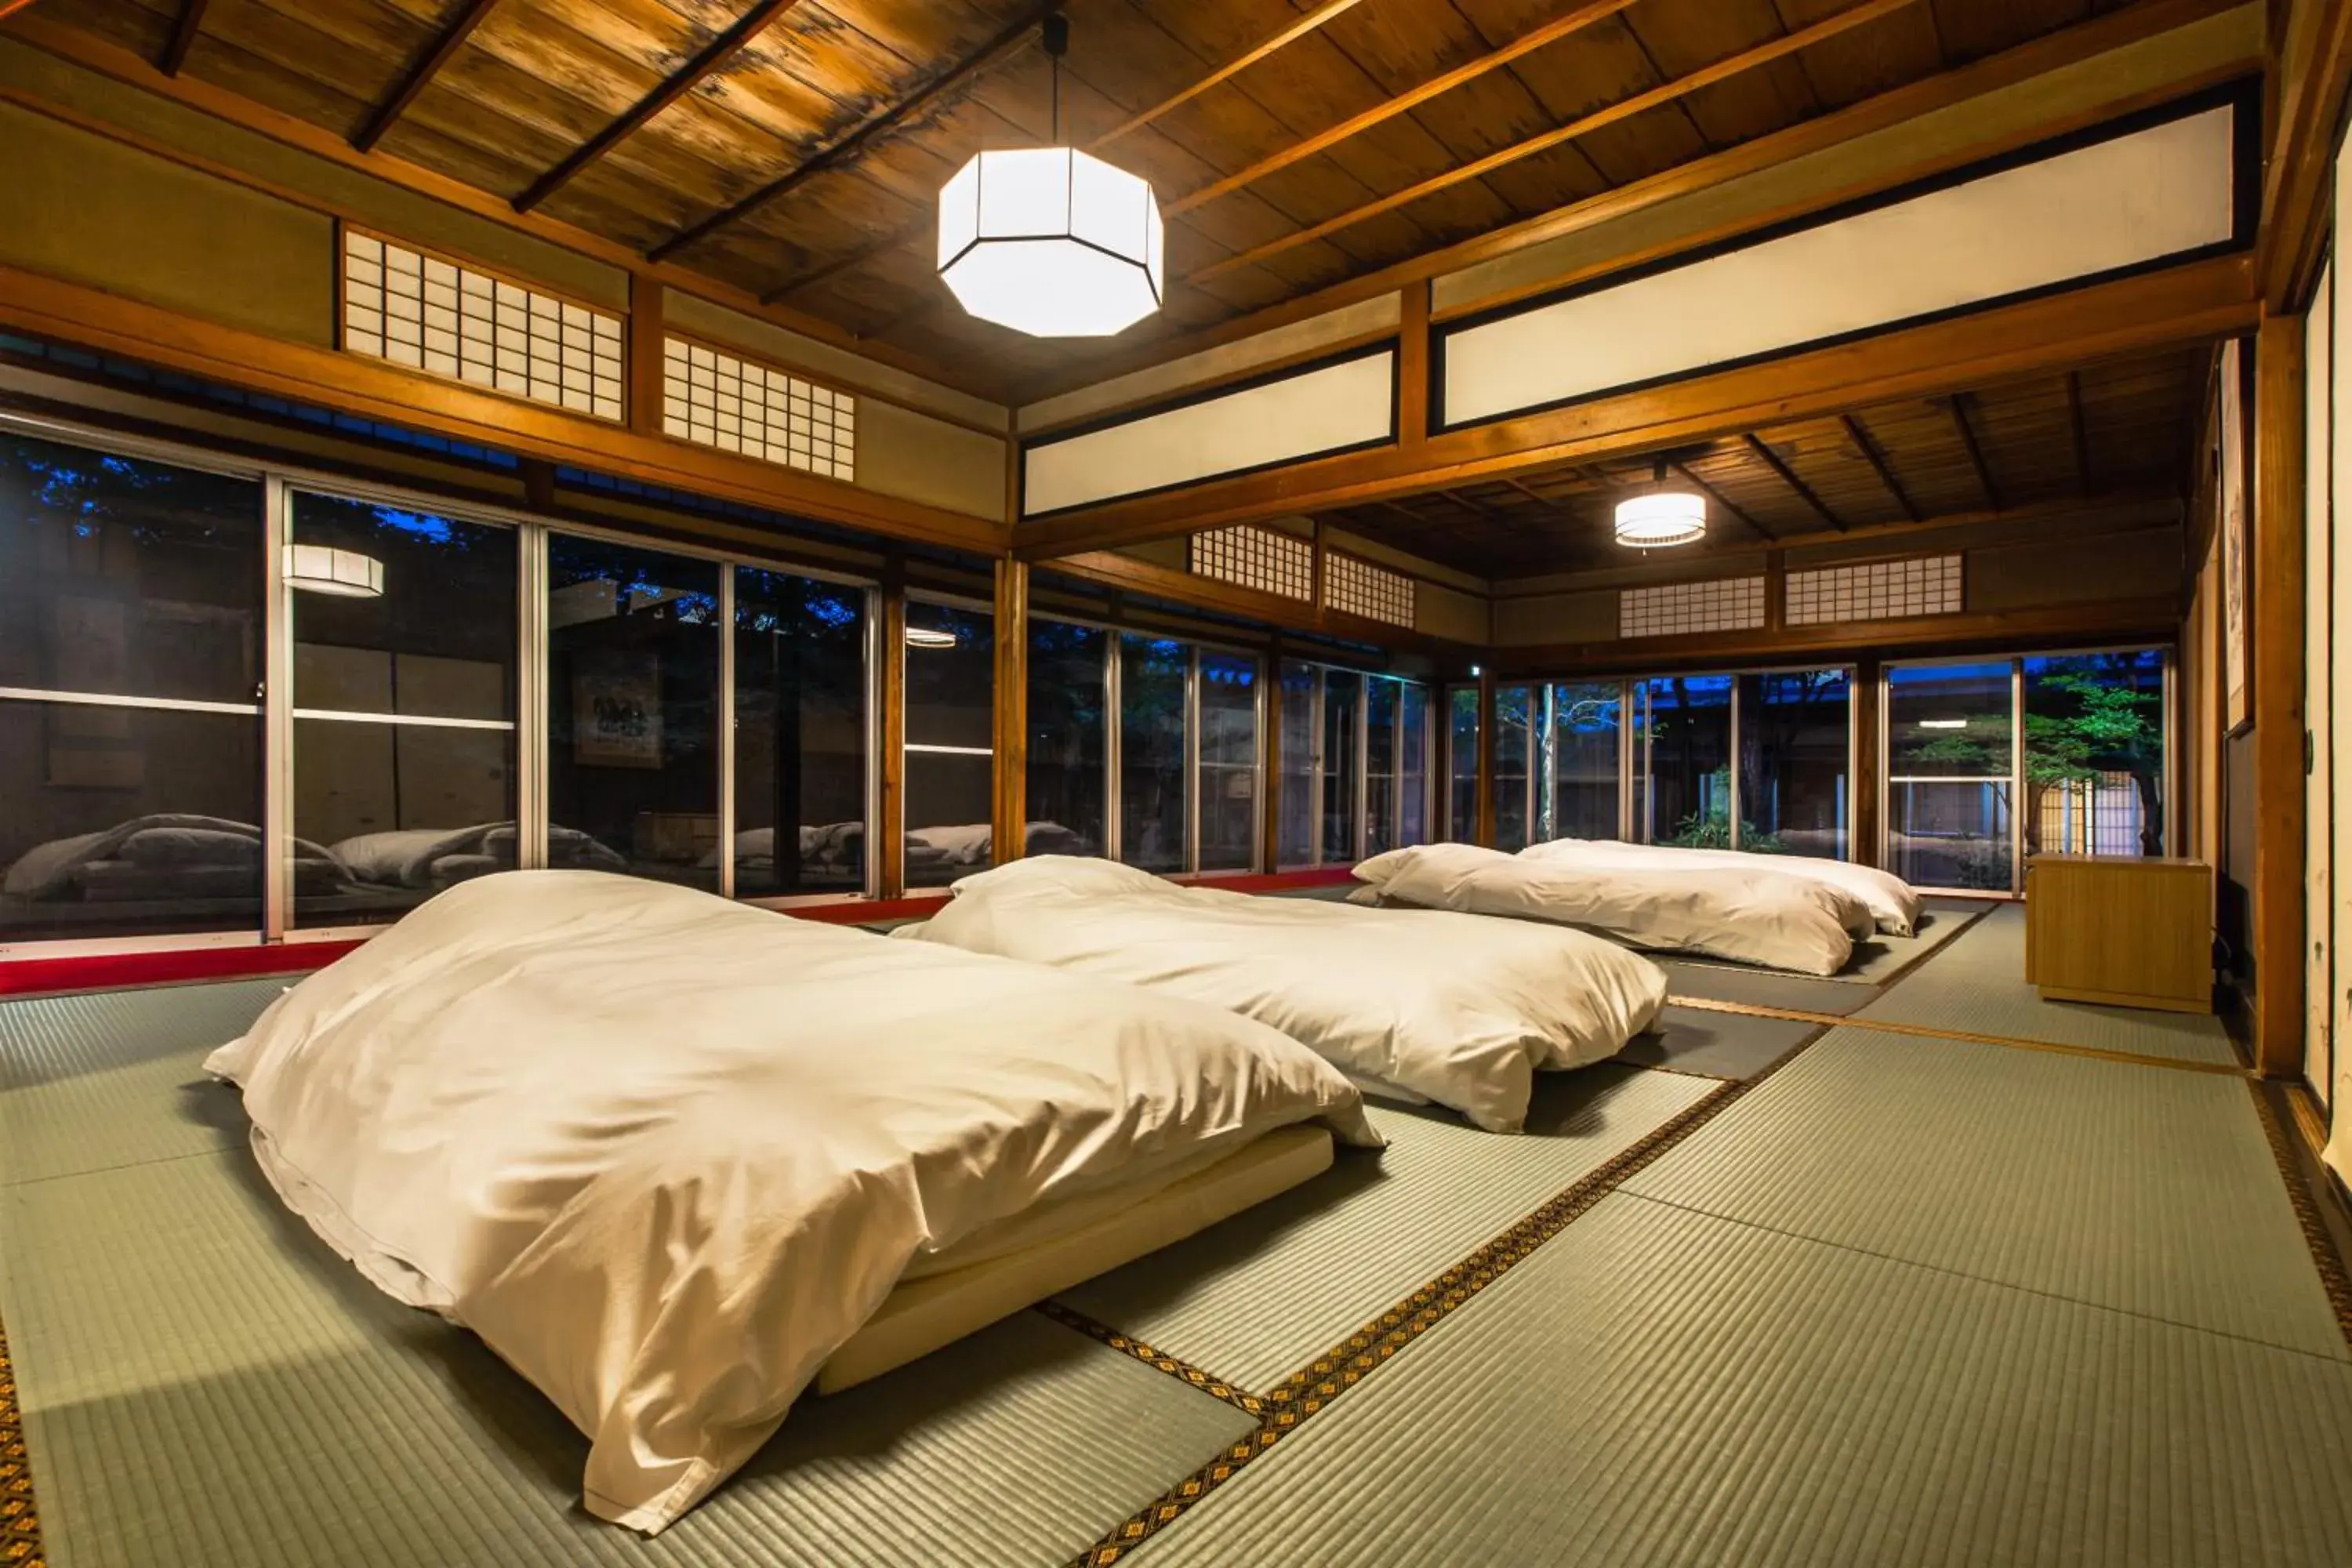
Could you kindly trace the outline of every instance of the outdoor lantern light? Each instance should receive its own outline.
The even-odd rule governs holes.
[[[1159,310],[1164,293],[1164,232],[1150,183],[1067,145],[978,153],[946,184],[940,196],[938,264],[944,281],[971,315],[1038,337],[1104,336],[1116,332]],[[1059,61],[1067,43],[1067,20],[1056,13],[1044,21],[1045,47],[1054,62],[1053,136],[1057,142]]]
[[[1706,525],[1706,500],[1696,493],[1665,489],[1665,460],[1662,458],[1656,461],[1654,476],[1654,489],[1619,501],[1614,511],[1614,535],[1620,544],[1643,549],[1676,545],[1695,542],[1705,535]]]
[[[320,545],[288,544],[283,552],[283,574],[287,586],[293,589],[349,597],[379,597],[383,592],[383,566],[377,559],[357,552]]]

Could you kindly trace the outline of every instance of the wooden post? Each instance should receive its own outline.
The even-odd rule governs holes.
[[[2266,1076],[2299,1077],[2304,1064],[2305,790],[2304,563],[2305,324],[2300,316],[2265,316],[2257,342],[2249,620],[2252,640],[2251,679],[2256,833],[2251,902],[2255,969],[2253,1035],[2257,1068]]]
[[[881,662],[878,690],[879,758],[877,821],[870,826],[868,837],[875,856],[877,897],[887,900],[904,897],[904,785],[906,602],[903,569],[894,556],[886,565],[880,595],[881,615],[877,656]]]
[[[1885,743],[1881,725],[1880,688],[1883,671],[1877,659],[1865,658],[1856,661],[1850,700],[1854,704],[1854,801],[1853,837],[1849,857],[1855,864],[1875,867],[1881,865],[1880,823],[1885,805],[1882,795],[1881,749]]]
[[[625,368],[627,390],[625,413],[629,430],[637,435],[657,436],[663,433],[665,408],[665,366],[667,336],[663,284],[653,276],[640,271],[631,277],[627,333],[627,363]]]
[[[1427,439],[1430,427],[1430,288],[1426,280],[1414,280],[1400,290],[1400,327],[1396,416],[1398,443],[1403,447],[1418,446]]]
[[[1281,792],[1283,774],[1283,639],[1277,632],[1268,648],[1262,672],[1261,794],[1259,804],[1261,816],[1259,872],[1274,873],[1280,866]]]
[[[1003,865],[1025,853],[1027,742],[1027,679],[1029,640],[1030,566],[1025,563],[1003,556],[995,563],[994,618],[994,692],[992,743],[993,757],[992,845],[994,864]]]
[[[1491,666],[1481,666],[1478,679],[1477,776],[1476,783],[1476,844],[1493,847],[1496,839],[1496,686]]]

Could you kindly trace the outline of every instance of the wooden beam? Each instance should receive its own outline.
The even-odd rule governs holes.
[[[1195,353],[1658,206],[1991,94],[2231,10],[2244,0],[2139,0],[1984,58],[1895,89],[1585,199],[1417,255],[1310,293],[1036,381],[1022,389],[1022,401],[1034,401]],[[1692,234],[1675,234],[1630,256],[1613,247],[1594,258],[1592,270],[1612,270],[1706,245],[1772,222],[1927,177],[2166,101],[2263,68],[2257,47],[2240,58],[2210,62],[2157,86],[2091,102],[2071,112],[2024,124],[1989,121],[1983,136],[1925,155],[1908,167],[1860,179],[1759,216],[1741,216]],[[1540,290],[1577,279],[1546,278],[1528,287]],[[1508,294],[1478,300],[1482,309]]]
[[[1400,444],[1415,447],[1428,438],[1432,374],[1429,287],[1418,282],[1401,290],[1397,365],[1398,387],[1397,427]]]
[[[1024,855],[1026,818],[1025,782],[1029,738],[1027,707],[1030,587],[1030,566],[1014,559],[999,558],[994,567],[992,756],[993,768],[992,835],[993,864],[1002,865]]]
[[[1970,417],[1970,394],[1956,391],[1941,401],[1949,416],[1980,486],[1989,510],[1999,511],[2002,507],[2000,490]]]
[[[418,58],[352,139],[352,146],[362,153],[372,152],[487,16],[498,0],[466,0],[427,50]]]
[[[875,859],[877,897],[886,900],[904,897],[905,736],[907,599],[903,563],[894,553],[885,571],[879,595],[881,606],[877,757],[877,822],[869,826],[867,842]]]
[[[2251,892],[2254,982],[2252,1032],[2256,1068],[2267,1077],[2299,1077],[2305,1058],[2305,781],[2304,516],[2305,452],[2305,322],[2299,316],[2274,315],[2263,320],[2256,348],[2248,620],[2252,638],[2250,700],[2252,717],[2254,855]]]
[[[733,24],[709,40],[683,68],[672,74],[626,112],[540,177],[513,201],[517,212],[530,212],[620,142],[729,63],[770,23],[797,4],[799,0],[761,0]]]
[[[2236,254],[2015,302],[1741,368],[1725,370],[1433,437],[1414,452],[1391,447],[1318,458],[1151,496],[1107,502],[1018,525],[1016,551],[1030,559],[1118,545],[1275,516],[1356,506],[1426,489],[1647,453],[1741,435],[1755,428],[2053,373],[2068,365],[2213,340],[2249,328],[2257,319],[2252,258]]]
[[[1475,843],[1493,848],[1497,836],[1496,785],[1496,668],[1491,656],[1479,666],[1477,693],[1478,711],[1475,827]]]
[[[37,335],[176,370],[199,377],[415,427],[490,447],[844,524],[889,537],[998,553],[1005,545],[1007,525],[793,472],[777,465],[673,440],[649,438],[614,422],[523,400],[340,351],[289,342],[190,317],[72,283],[0,264],[0,323]]]
[[[1842,422],[1848,434],[1906,517],[1914,522],[1922,521],[1922,513],[1896,476],[1889,460],[1856,415],[1842,416]]]
[[[934,105],[943,95],[974,80],[1031,46],[1045,17],[1060,8],[1061,0],[1043,0],[1029,5],[985,44],[929,79],[912,93],[886,105],[780,175],[723,209],[685,227],[653,247],[646,258],[659,263],[822,174],[848,163],[918,113]]]
[[[2268,6],[2273,20],[2284,10],[2284,40],[2274,38],[2272,68],[2277,108],[2273,136],[2265,163],[2261,227],[2263,291],[2266,308],[2280,313],[2302,307],[2315,284],[2330,235],[2336,141],[2352,95],[2352,6],[2336,0],[2292,0]]]
[[[2070,446],[2076,476],[2077,494],[2088,496],[2092,491],[2093,483],[2086,424],[2081,389],[2080,371],[2069,369],[2064,377],[2069,420]]]
[[[666,386],[667,330],[664,285],[648,275],[639,274],[631,278],[629,315],[626,323],[626,417],[632,432],[652,437],[664,433],[667,395]]]
[[[1585,4],[1532,29],[1506,45],[1389,98],[1330,127],[1286,145],[1233,174],[1213,181],[1167,204],[1170,217],[1198,208],[1332,147],[1538,49],[1628,10],[1635,0],[1590,0]]]
[[[158,67],[168,78],[179,75],[201,30],[210,0],[183,0],[170,35],[158,60]]]
[[[1328,0],[1179,90],[1094,139],[1090,146],[1097,149],[1150,124],[1179,107],[1304,37],[1308,36],[1358,5],[1362,0]]]
[[[0,20],[5,20],[8,17],[29,7],[36,0],[0,0]]]
[[[1834,531],[1844,532],[1847,525],[1832,511],[1812,489],[1759,436],[1751,432],[1743,437],[1744,445]]]
[[[1922,0],[1864,0],[1852,8],[1537,135],[1523,140],[1306,227],[1213,262],[1187,275],[1182,281],[1199,284],[1297,248],[1515,163],[1550,151],[1600,129],[1614,124],[1892,14]]]
[[[1880,700],[1881,666],[1875,655],[1865,653],[1856,658],[1851,693],[1854,739],[1853,770],[1857,786],[1854,790],[1853,837],[1848,847],[1848,858],[1854,864],[1869,867],[1884,866],[1879,824],[1883,808],[1880,757],[1884,742]]]
[[[1280,864],[1281,793],[1283,775],[1283,686],[1281,676],[1285,650],[1282,634],[1277,631],[1266,654],[1259,686],[1261,696],[1259,795],[1259,856],[1255,868],[1263,874],[1277,871]]]

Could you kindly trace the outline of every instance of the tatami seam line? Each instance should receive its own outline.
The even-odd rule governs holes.
[[[241,1146],[237,1141],[211,1147],[121,1162],[85,1170],[67,1171],[0,1183],[0,1193],[123,1171],[236,1152]]]
[[[2194,1061],[2056,1042],[1979,1034],[1911,1023],[1827,1015],[1748,1004],[1669,995],[1668,1005],[1736,1015],[1776,1018],[1913,1037],[1985,1045],[2213,1076],[2251,1078],[2250,1070],[2242,1065]]]
[[[1822,1038],[1819,1033],[1795,1046],[1748,1080],[1730,1082],[1668,1120],[1379,1315],[1262,1396],[1266,1411],[1257,1429],[1227,1447],[1218,1457],[1109,1531],[1072,1562],[1071,1568],[1108,1568],[1229,1480],[1247,1463],[1325,1409],[1597,1205],[1603,1198]]]
[[[1759,1233],[1828,1247],[1846,1254],[1975,1283],[2043,1300],[2059,1302],[2305,1358],[2332,1366],[2352,1367],[2352,1346],[2340,1357],[2294,1345],[2074,1295],[1905,1256],[1637,1191],[1623,1190],[1622,1196],[1666,1209],[1734,1226]]]

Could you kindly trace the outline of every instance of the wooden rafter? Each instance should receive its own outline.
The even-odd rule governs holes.
[[[1158,103],[1122,122],[1096,139],[1090,145],[1100,148],[1153,122],[1177,108],[1302,37],[1308,36],[1363,0],[1328,0],[1324,3]]]
[[[1751,514],[1682,463],[1671,462],[1667,465],[1669,471],[1695,488],[1714,504],[1743,524],[1760,539],[1769,542],[1776,542],[1780,537],[1765,527]]]
[[[1921,521],[1923,514],[1896,476],[1886,455],[1856,416],[1849,414],[1842,416],[1842,422],[1849,436],[1907,518],[1914,521]]]
[[[1742,437],[1746,447],[1761,461],[1833,531],[1843,532],[1847,525],[1767,442],[1752,432]]]
[[[1395,95],[1333,126],[1286,146],[1235,173],[1218,179],[1168,204],[1170,216],[1197,208],[1370,129],[1513,61],[1628,9],[1634,0],[1591,0],[1533,29],[1498,48]]]
[[[1185,282],[1199,283],[1316,241],[1507,165],[1549,151],[1601,129],[1769,63],[1914,5],[1922,0],[1863,0],[1862,4],[1542,133],[1526,139],[1299,230],[1215,261],[1186,276]]]
[[[35,0],[0,0],[0,20],[4,20],[19,11],[26,9]]]
[[[210,0],[183,0],[172,31],[158,61],[158,68],[167,76],[177,76],[184,67],[201,28]]]
[[[911,94],[885,106],[787,171],[722,210],[688,226],[652,248],[646,259],[661,262],[823,174],[846,163],[947,93],[993,68],[1033,43],[1044,17],[1060,9],[1061,0],[1044,0],[1030,6],[984,45],[929,79]]]
[[[498,0],[466,0],[424,55],[417,59],[352,138],[352,145],[361,152],[373,151],[436,75],[487,16]]]
[[[1970,416],[1971,396],[1966,393],[1957,393],[1942,401],[1979,483],[1989,509],[1997,511],[2003,508],[2000,491]]]
[[[2079,371],[2069,370],[2065,376],[2071,450],[2076,475],[2078,494],[2088,496],[2092,491],[2093,483],[2089,446]]]
[[[799,0],[761,0],[732,25],[716,36],[680,69],[668,77],[626,112],[540,177],[513,202],[517,212],[529,212],[662,111],[732,60],[769,24],[797,4]]]

